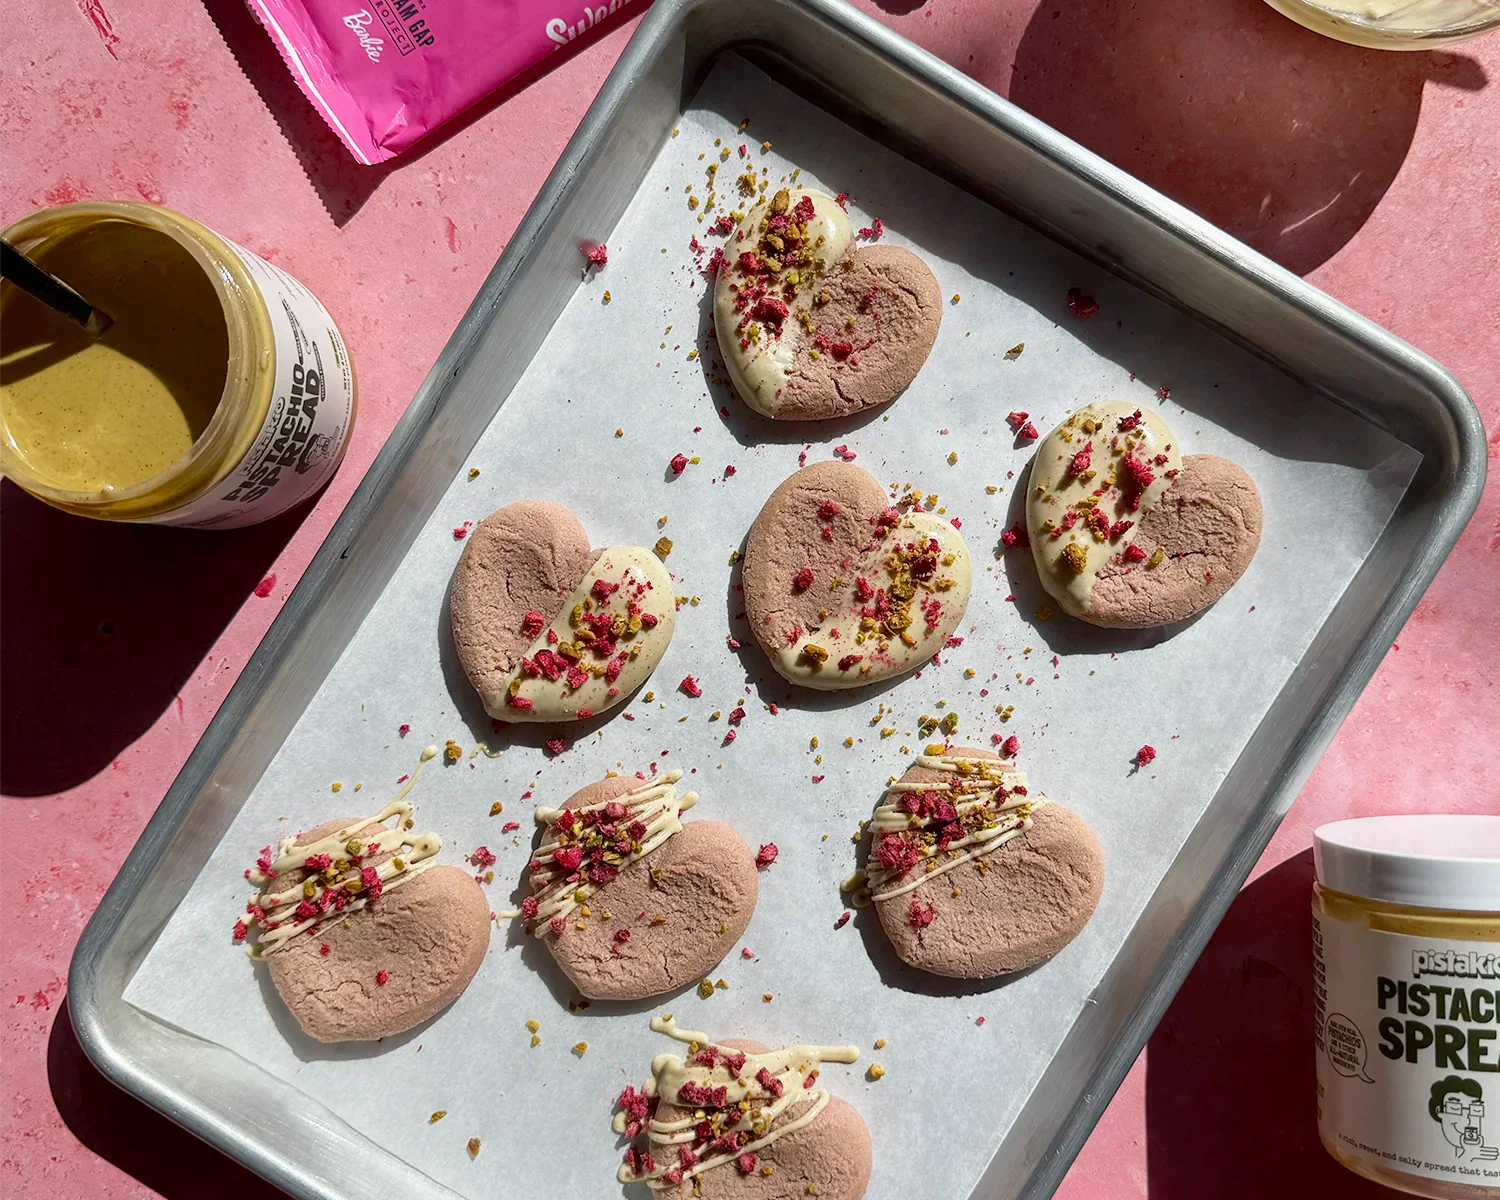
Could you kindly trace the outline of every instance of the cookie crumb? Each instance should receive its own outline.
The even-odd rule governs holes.
[[[573,1054],[580,1058],[584,1056],[588,1048],[588,1044],[584,1040],[574,1044],[571,1049]]]
[[[868,1069],[867,1076],[872,1081],[882,1079],[885,1074],[885,1069],[880,1063],[872,1063]]]
[[[878,1038],[874,1043],[874,1048],[878,1050],[884,1048],[887,1043],[887,1040],[883,1038]]]
[[[471,1159],[477,1158],[480,1151],[481,1143],[480,1138],[476,1137],[471,1137],[467,1144],[467,1149]]]

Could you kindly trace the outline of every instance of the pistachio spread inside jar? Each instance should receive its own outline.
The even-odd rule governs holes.
[[[1319,1132],[1325,1146],[1344,1166],[1378,1183],[1436,1200],[1496,1200],[1500,1195],[1500,815],[1430,815],[1355,818],[1316,829],[1313,910],[1315,1042]]]
[[[9,283],[0,285],[0,471],[24,489],[58,508],[95,518],[210,528],[245,526],[275,516],[313,494],[336,471],[352,430],[356,408],[354,372],[342,336],[324,306],[298,280],[185,216],[140,202],[86,202],[40,210],[8,227],[5,238],[114,319],[98,340]]]

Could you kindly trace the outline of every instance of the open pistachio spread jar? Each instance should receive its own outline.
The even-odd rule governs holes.
[[[1439,1200],[1496,1200],[1500,1195],[1500,815],[1433,815],[1375,817],[1337,822],[1315,830],[1313,915],[1316,1068],[1320,1138],[1331,1154],[1350,1170],[1387,1186]]]
[[[0,284],[0,471],[34,496],[67,511],[103,519],[213,528],[244,526],[275,516],[316,492],[334,474],[356,418],[355,380],[347,349],[332,317],[312,293],[291,276],[187,217],[140,202],[86,202],[40,210],[8,227],[3,237],[74,288],[115,321],[97,340],[17,288]]]

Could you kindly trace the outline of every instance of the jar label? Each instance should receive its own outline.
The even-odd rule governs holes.
[[[1457,1184],[1500,1189],[1500,944],[1417,937],[1374,930],[1314,914],[1316,1073],[1320,1132],[1346,1156],[1371,1166]],[[1492,1108],[1486,1126],[1486,1100]]]
[[[150,519],[150,523],[202,528],[234,528],[257,523],[278,515],[316,492],[335,472],[344,452],[354,412],[354,380],[348,352],[334,321],[322,303],[297,279],[225,238],[244,265],[266,304],[273,332],[275,371],[271,400],[261,429],[240,463],[220,482],[190,503]]]

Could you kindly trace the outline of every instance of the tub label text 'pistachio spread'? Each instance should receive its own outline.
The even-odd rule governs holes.
[[[225,239],[237,254],[265,300],[275,340],[275,375],[270,404],[259,434],[239,465],[205,495],[165,515],[151,518],[154,523],[205,528],[228,528],[254,523],[291,508],[323,486],[339,464],[354,411],[354,380],[347,349],[331,316],[317,298],[294,277]]]
[[[1320,1128],[1342,1152],[1371,1166],[1459,1184],[1500,1189],[1500,954],[1495,943],[1466,942],[1385,932],[1314,915],[1316,1057]],[[1486,1125],[1486,1102],[1494,1114]]]

